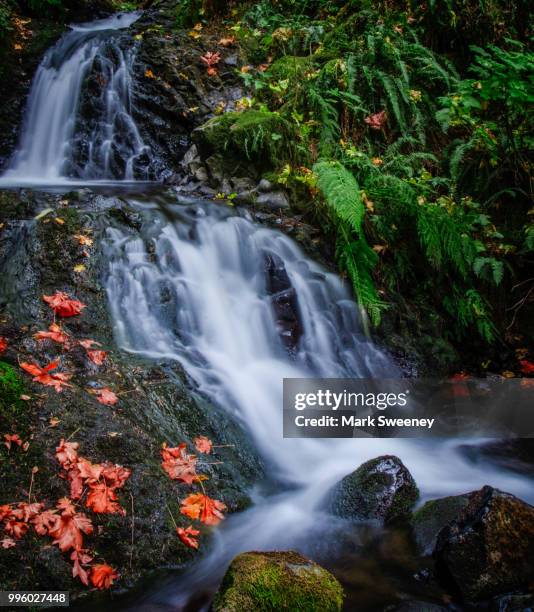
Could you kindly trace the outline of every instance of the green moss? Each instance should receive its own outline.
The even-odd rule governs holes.
[[[208,157],[214,153],[224,153],[254,161],[265,168],[274,168],[290,156],[290,144],[294,138],[291,127],[278,113],[255,110],[249,110],[242,112],[230,112],[212,119],[196,130],[195,135],[196,140],[203,157]]]
[[[290,81],[303,79],[307,72],[313,69],[313,63],[310,57],[303,57],[287,55],[275,61],[269,69],[269,73],[273,79],[280,80],[289,79]]]
[[[298,554],[289,552],[244,553],[235,558],[226,574],[214,604],[214,609],[221,612],[269,611],[287,610],[305,612],[336,612],[341,610],[343,602],[343,591],[338,581],[326,570]]]
[[[25,402],[19,398],[24,391],[24,385],[21,378],[12,366],[4,362],[0,362],[0,412],[2,428],[11,429],[22,424],[26,421],[26,411]]]

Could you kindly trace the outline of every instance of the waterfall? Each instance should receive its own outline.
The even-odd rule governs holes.
[[[191,206],[173,206],[162,211],[155,205],[150,205],[140,232],[108,228],[106,252],[109,260],[106,287],[116,335],[120,347],[156,359],[178,360],[198,386],[219,408],[235,415],[249,433],[274,478],[283,485],[276,494],[257,494],[255,507],[228,520],[216,531],[213,549],[179,582],[146,597],[150,600],[181,606],[218,581],[231,557],[244,550],[294,548],[313,556],[318,543],[329,539],[324,535],[337,524],[334,517],[326,515],[321,504],[331,485],[366,460],[384,453],[398,454],[412,472],[425,498],[462,493],[490,483],[529,499],[529,484],[520,478],[471,465],[455,451],[455,441],[380,439],[284,439],[282,435],[282,381],[284,377],[392,377],[400,375],[387,355],[363,337],[359,324],[358,310],[339,278],[312,262],[289,237],[229,211],[228,207],[200,202]]]
[[[118,15],[86,24],[73,25],[45,55],[33,79],[18,145],[1,182],[15,184],[60,184],[66,181],[83,182],[110,180],[146,180],[150,178],[150,150],[144,143],[132,115],[132,67],[135,60],[135,44],[120,37],[120,30],[129,27],[139,16],[138,12]]]

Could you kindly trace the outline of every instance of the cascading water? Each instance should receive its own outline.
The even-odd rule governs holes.
[[[135,59],[135,47],[130,40],[121,45],[120,30],[128,27],[139,17],[139,13],[128,13],[85,24],[75,25],[46,53],[33,79],[19,142],[8,168],[0,182],[16,184],[59,184],[66,181],[85,182],[103,180],[148,180],[150,171],[150,150],[144,143],[132,115],[132,66]]]
[[[179,608],[218,582],[228,561],[241,550],[295,548],[309,554],[317,553],[318,543],[328,540],[324,533],[339,524],[320,507],[326,493],[335,482],[368,459],[384,453],[399,454],[414,476],[425,498],[473,490],[488,483],[528,499],[533,496],[529,481],[496,471],[490,473],[468,463],[455,451],[454,442],[360,439],[283,439],[282,434],[282,381],[283,377],[391,377],[399,374],[386,355],[361,336],[356,307],[338,278],[308,260],[291,240],[279,232],[258,225],[219,206],[199,203],[160,211],[151,205],[140,233],[130,234],[118,229],[108,229],[107,253],[109,257],[107,291],[118,343],[124,348],[153,358],[178,360],[203,392],[223,409],[234,412],[249,432],[283,491],[265,496],[257,493],[255,507],[226,521],[217,531],[211,552],[182,580],[147,596],[151,601],[170,603]],[[299,329],[285,325],[288,304],[298,315]],[[294,342],[288,351],[288,333]],[[286,309],[280,313],[280,297]]]

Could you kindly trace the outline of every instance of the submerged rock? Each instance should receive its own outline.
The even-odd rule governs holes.
[[[407,517],[419,495],[418,489],[412,476],[400,459],[394,456],[385,455],[371,460],[362,465],[356,470],[341,480],[333,489],[330,503],[332,511],[338,516],[355,520],[375,520],[385,524]]]
[[[411,521],[415,538],[418,548],[423,555],[431,555],[435,546],[439,532],[452,521],[457,518],[461,510],[467,506],[471,494],[452,496],[428,501],[413,514]]]
[[[445,528],[439,533],[434,553],[437,576],[445,584],[456,588],[465,600],[479,600],[527,586],[534,576],[534,508],[510,494],[487,486],[472,494],[468,504],[453,523]]]
[[[336,612],[342,610],[343,590],[337,579],[326,570],[312,561],[293,551],[279,552],[249,552],[238,555],[232,562],[224,577],[215,599],[213,609],[217,612],[255,612],[279,610],[299,610],[303,612]]]

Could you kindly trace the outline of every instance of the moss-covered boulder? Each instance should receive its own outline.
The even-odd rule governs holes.
[[[439,532],[446,526],[458,517],[461,511],[467,506],[471,494],[452,496],[428,501],[412,515],[411,522],[415,540],[420,552],[425,555],[431,555],[434,549]]]
[[[331,510],[338,516],[359,521],[364,520],[374,520],[384,524],[406,518],[409,514],[419,495],[418,489],[412,476],[400,459],[394,456],[381,456],[365,463],[352,473],[345,477],[334,487],[329,500]]]
[[[249,552],[238,555],[232,562],[224,577],[214,602],[214,611],[219,612],[260,612],[287,610],[293,612],[334,612],[342,610],[343,590],[337,579],[326,570],[312,561],[293,551],[281,552]]]
[[[242,112],[229,112],[211,119],[194,131],[193,138],[203,160],[216,153],[224,154],[226,158],[246,159],[255,163],[260,168],[267,169],[276,167],[282,159],[287,158],[289,144],[292,138],[290,125],[277,113],[257,110],[249,110]]]
[[[437,575],[443,584],[458,591],[465,600],[478,600],[524,588],[531,584],[534,565],[534,507],[509,494],[487,486],[473,494],[468,504],[453,523],[445,528],[439,533],[434,554]]]

